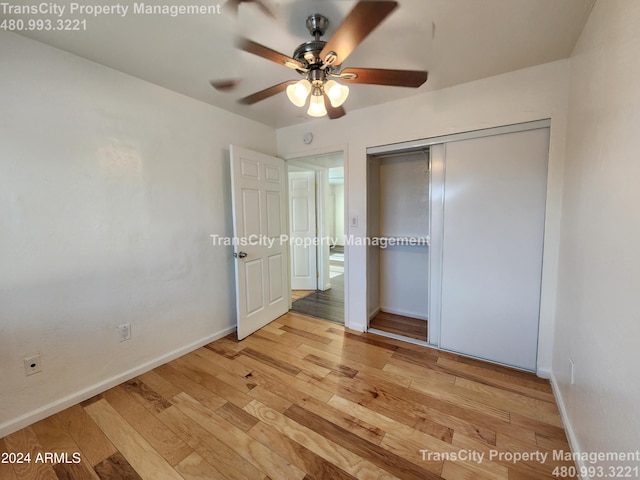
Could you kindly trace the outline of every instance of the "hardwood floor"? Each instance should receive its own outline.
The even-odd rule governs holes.
[[[540,452],[569,448],[548,382],[526,373],[369,334],[349,331],[340,326],[290,312],[239,343],[228,336],[0,440],[0,452],[31,453],[34,460],[38,452],[80,454],[80,463],[53,462],[0,465],[1,479],[261,479],[479,479],[538,480],[551,479],[554,466],[570,465],[548,458],[545,463],[534,460],[513,462],[506,454]],[[483,460],[446,458],[441,455],[465,452],[485,455]]]
[[[293,302],[292,307],[292,311],[298,313],[315,317],[331,321],[344,325],[344,275],[339,275],[331,278],[331,289],[324,291],[317,291]]]
[[[292,301],[296,301],[307,296],[312,294],[316,292],[316,290],[293,290],[291,291],[292,297]]]
[[[370,320],[369,327],[386,332],[395,334],[427,342],[428,325],[427,321],[385,312],[379,312],[374,318]]]

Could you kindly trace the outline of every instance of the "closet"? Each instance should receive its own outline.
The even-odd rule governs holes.
[[[368,235],[373,244],[367,248],[367,295],[370,331],[430,345],[442,349],[530,371],[536,371],[541,286],[549,139],[549,120],[520,124],[368,149],[367,216]],[[380,313],[426,322],[428,329],[423,339],[396,329],[379,327]],[[375,245],[375,238],[395,241],[384,249]]]
[[[371,241],[368,253],[369,280],[368,307],[371,330],[379,329],[390,334],[402,335],[420,341],[427,342],[427,326],[429,303],[429,211],[430,205],[428,148],[412,152],[368,157],[368,237]]]

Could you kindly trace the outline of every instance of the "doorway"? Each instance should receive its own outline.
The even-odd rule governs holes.
[[[290,232],[290,255],[292,311],[343,324],[345,320],[344,306],[345,300],[345,213],[344,156],[342,152],[333,153],[288,160]]]

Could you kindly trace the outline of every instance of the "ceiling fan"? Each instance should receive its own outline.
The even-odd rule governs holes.
[[[253,3],[266,15],[270,17],[275,18],[275,16],[271,10],[260,0],[227,0],[224,6],[224,8],[237,16],[240,4],[245,3]]]
[[[428,71],[379,69],[375,68],[342,68],[342,64],[353,51],[398,5],[398,1],[361,0],[354,7],[328,41],[321,40],[329,24],[328,18],[320,14],[310,15],[306,21],[307,28],[314,39],[301,44],[295,49],[292,58],[246,38],[239,39],[238,46],[241,50],[261,57],[294,70],[303,76],[303,80],[289,80],[275,85],[240,99],[238,102],[250,105],[285,91],[291,102],[298,107],[304,107],[309,99],[308,115],[319,117],[326,115],[332,119],[339,118],[346,114],[342,105],[348,96],[349,90],[345,84],[368,84],[417,88],[427,80]],[[239,80],[221,80],[210,82],[213,87],[222,91],[228,91],[237,86]]]

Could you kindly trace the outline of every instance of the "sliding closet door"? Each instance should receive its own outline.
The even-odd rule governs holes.
[[[441,348],[533,371],[536,365],[545,208],[549,129],[539,129],[446,143],[444,198],[442,273]]]

